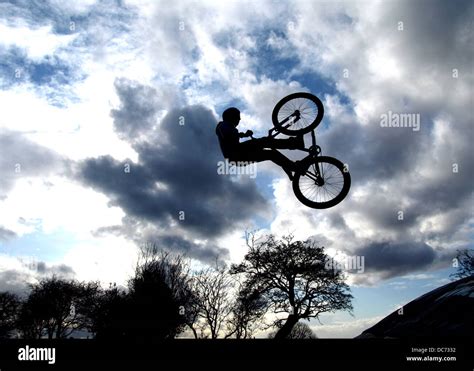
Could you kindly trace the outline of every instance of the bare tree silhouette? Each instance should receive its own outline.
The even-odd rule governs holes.
[[[234,337],[237,339],[242,339],[251,338],[257,330],[262,329],[265,327],[263,320],[267,307],[267,302],[265,297],[261,295],[256,290],[251,290],[240,281],[239,287],[232,309],[230,317],[227,323],[227,330],[228,332],[225,337]]]
[[[209,337],[213,339],[218,338],[222,330],[224,330],[227,320],[232,311],[232,291],[234,287],[234,283],[225,266],[220,264],[216,260],[215,265],[201,270],[194,275],[193,280],[193,291],[197,294],[198,320],[195,326],[200,330],[199,337]]]
[[[279,329],[274,338],[287,338],[298,321],[302,319],[317,318],[321,313],[339,310],[352,310],[351,300],[352,296],[349,292],[349,288],[344,281],[344,276],[341,271],[326,268],[329,258],[324,252],[324,247],[318,247],[312,240],[302,241],[293,241],[293,236],[287,236],[278,242],[272,234],[260,242],[251,235],[248,239],[249,252],[245,255],[244,262],[231,266],[231,273],[242,273],[246,275],[245,285],[250,292],[254,291],[263,296],[268,304],[267,309],[277,313],[288,313],[287,319],[276,320],[275,324]]]
[[[11,332],[15,329],[16,325],[18,311],[20,307],[21,302],[19,297],[15,294],[8,292],[0,292],[0,338],[8,338],[11,336]]]

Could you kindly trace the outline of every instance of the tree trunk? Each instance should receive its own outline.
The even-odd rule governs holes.
[[[47,330],[48,336],[48,340],[52,340],[54,335],[54,331],[55,329],[54,325],[48,324]],[[40,337],[41,339],[41,336]]]
[[[196,330],[193,325],[189,324],[188,325],[188,326],[192,331],[195,339],[198,339],[198,335]]]
[[[292,314],[290,314],[287,319],[283,326],[279,329],[274,338],[277,339],[283,339],[287,338],[298,321],[299,319],[296,315]]]

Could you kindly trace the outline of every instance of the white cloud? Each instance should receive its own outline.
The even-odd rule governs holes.
[[[138,258],[138,250],[135,244],[120,237],[110,236],[85,239],[70,248],[60,260],[63,263],[73,268],[76,274],[78,280],[92,281],[99,280],[103,286],[108,286],[109,282],[114,282],[118,285],[126,286],[126,282],[133,274]]]
[[[374,325],[382,319],[383,319],[383,316],[375,316],[375,317],[355,319],[348,321],[337,321],[330,324],[316,325],[311,325],[312,330],[314,331],[319,338],[353,338],[361,334],[365,330],[369,328]]]
[[[120,223],[124,214],[118,207],[109,207],[107,197],[90,189],[86,189],[70,180],[56,176],[41,178],[22,177],[18,179],[13,189],[5,200],[0,201],[2,212],[0,216],[0,224],[13,231],[20,236],[37,231],[48,234],[60,231],[69,232],[79,239],[90,237],[92,231],[102,226],[106,226]]]
[[[32,29],[27,25],[20,22],[13,27],[1,22],[0,25],[0,45],[7,47],[18,47],[25,50],[27,57],[34,61],[41,61],[45,56],[52,55],[60,48],[65,46],[72,42],[75,39],[76,35],[59,35],[52,33],[52,25],[38,27],[37,29]]]
[[[400,277],[403,278],[411,280],[420,280],[433,279],[435,276],[432,274],[421,273],[419,274],[411,274],[404,276]]]

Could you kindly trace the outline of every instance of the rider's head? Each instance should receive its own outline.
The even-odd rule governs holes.
[[[236,127],[239,123],[240,119],[240,111],[236,108],[234,107],[230,107],[225,110],[222,115],[223,120],[232,124]]]

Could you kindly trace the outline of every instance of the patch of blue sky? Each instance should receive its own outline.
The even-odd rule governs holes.
[[[274,178],[266,175],[267,181],[259,174],[256,180],[258,190],[261,195],[265,198],[269,205],[269,207],[271,214],[269,218],[265,216],[257,214],[252,215],[251,220],[246,227],[246,231],[250,232],[255,231],[268,230],[270,227],[273,220],[275,214],[274,207],[274,203],[273,190],[271,182]]]
[[[225,99],[216,103],[214,107],[216,111],[219,116],[219,121],[223,120],[222,119],[222,114],[224,110],[230,107],[234,107],[238,108],[243,114],[248,108],[248,107],[245,101],[239,98],[229,96],[228,99]],[[239,127],[237,127],[240,132],[241,130],[240,125]]]
[[[1,244],[0,247],[0,252],[15,257],[27,257],[39,261],[60,261],[63,256],[77,241],[76,235],[62,231],[58,231],[48,234],[40,230],[10,240]]]
[[[17,0],[0,4],[0,8],[3,17],[11,27],[19,23],[22,24],[26,23],[32,28],[44,26],[51,26],[51,32],[55,34],[62,35],[80,33],[80,44],[91,45],[95,44],[95,38],[98,28],[108,29],[109,32],[114,35],[120,35],[129,32],[132,21],[138,17],[138,13],[136,9],[120,0],[101,0],[91,6],[86,13],[75,13],[72,11],[68,12],[62,7],[48,1],[30,0]],[[94,32],[89,32],[90,27],[94,27]]]
[[[38,6],[44,6],[45,2],[38,1],[34,0],[11,0],[7,1],[2,1],[0,4],[0,8],[3,20],[7,22],[7,24],[14,24],[19,18],[24,22],[31,24],[42,24],[41,19],[37,18],[33,13],[32,10]]]
[[[69,102],[77,100],[72,87],[75,83],[84,79],[85,75],[81,73],[80,69],[62,60],[56,56],[47,56],[40,61],[34,61],[27,58],[25,53],[19,48],[13,47],[6,50],[2,50],[2,57],[0,61],[0,89],[8,89],[15,85],[24,84],[26,83],[31,84],[38,93],[46,98],[50,104],[63,107]]]
[[[337,96],[342,104],[349,105],[350,101],[347,95],[338,90],[334,82],[330,79],[324,77],[313,70],[311,71],[302,71],[293,73],[292,79],[298,82],[309,89],[312,93],[316,95],[322,99],[325,94]]]
[[[313,70],[309,71],[298,70],[292,74],[292,80],[297,81],[302,85],[309,89],[309,91],[315,95],[324,103],[324,96],[327,95],[336,96],[341,104],[349,111],[347,112],[354,114],[354,107],[349,97],[339,90],[338,90],[334,81],[324,77]],[[318,127],[319,130],[326,130],[331,124],[331,120],[329,120],[327,115],[325,115],[322,122]]]
[[[198,61],[202,54],[198,46],[196,46],[192,48],[191,49],[189,52],[189,57],[190,61],[194,62]]]
[[[335,14],[333,18],[335,23],[336,23],[342,26],[350,26],[354,23],[354,19],[348,15],[344,13],[340,13]]]
[[[109,6],[111,7],[97,5],[90,10],[87,14],[80,14],[68,16],[63,16],[55,17],[52,31],[57,34],[61,34],[65,35],[88,30],[92,26],[98,26],[112,30],[114,34],[119,34],[128,33],[130,30],[134,20],[138,17],[138,14],[130,8],[124,6],[115,8],[114,6]]]
[[[380,316],[384,317],[398,310],[408,303],[433,290],[448,283],[450,279],[449,275],[454,272],[453,268],[447,268],[432,272],[427,273],[425,277],[414,279],[398,277],[384,281],[375,286],[351,286],[352,301],[354,318],[350,317],[349,313],[341,311],[337,312],[333,315],[322,314],[320,318],[323,324],[329,324],[340,321],[349,321],[354,319],[360,319]]]
[[[284,53],[278,48],[272,47],[268,41],[271,36],[284,37],[284,33],[276,29],[267,28],[258,30],[250,36],[254,44],[242,50],[240,44],[239,35],[228,30],[224,32],[217,33],[213,38],[214,43],[221,48],[232,48],[246,54],[247,57],[251,64],[250,70],[246,71],[255,75],[258,80],[264,76],[273,80],[286,80],[293,69],[298,65],[298,61],[293,54]]]
[[[21,74],[22,70],[17,62],[17,58],[15,58],[15,54],[8,51],[6,47],[0,46],[0,89],[6,89],[15,84],[20,83],[24,76]]]
[[[257,175],[255,179],[259,192],[268,200],[274,200],[274,194],[273,196],[274,190],[272,185],[272,181],[276,178],[273,174],[265,172],[259,171],[259,166],[262,166],[263,163],[259,163],[257,166]],[[282,169],[281,174],[286,176]],[[275,167],[278,165],[271,164]]]
[[[179,84],[180,84],[180,88],[185,89],[183,90],[193,88],[196,83],[196,80],[195,75],[198,71],[194,68],[191,72],[191,73],[183,75]],[[158,75],[153,78],[153,82],[154,82],[158,84],[161,82],[161,77]]]
[[[256,44],[258,45],[258,50],[253,50],[249,52],[250,57],[254,59],[253,72],[258,76],[264,76],[273,80],[290,80],[291,73],[298,64],[298,60],[293,56],[282,53],[278,50],[266,44],[266,42]]]
[[[233,30],[226,29],[226,30],[221,31],[214,34],[212,38],[213,43],[217,46],[221,48],[234,47],[237,41],[238,36],[233,32]]]
[[[237,107],[241,112],[245,112],[248,107],[244,99],[239,98],[237,93],[232,91],[232,86],[230,87],[224,82],[215,80],[205,84],[202,84],[197,77],[197,70],[190,70],[190,73],[184,75],[179,82],[179,87],[185,96],[189,93],[193,98],[193,102],[186,102],[186,104],[198,104],[200,95],[207,97],[211,97],[215,99],[211,104],[218,116],[218,122],[222,119],[221,115],[226,108],[233,107]],[[161,79],[157,76],[154,80],[155,84],[159,86]]]
[[[45,60],[39,63],[31,63],[27,66],[31,82],[37,85],[41,85],[60,84],[58,85],[69,84],[75,80],[74,75],[70,68],[67,64],[63,64],[55,57],[46,57]]]
[[[62,34],[71,33],[69,26],[71,21],[68,16],[63,13],[60,7],[55,6],[48,1],[36,0],[11,0],[1,4],[1,9],[3,18],[11,26],[13,26],[19,22],[26,24],[33,28],[51,25],[54,33]]]
[[[41,0],[9,0],[2,3],[2,10],[6,18],[13,19],[19,17],[37,24],[52,24],[50,23],[58,24],[69,19],[68,15],[67,7],[59,6],[53,2]],[[105,15],[109,16],[120,15],[128,16],[136,14],[133,6],[127,5],[123,0],[100,0],[90,6],[88,13],[78,14],[74,14],[71,10],[71,17],[82,18],[86,19],[96,15]]]
[[[355,286],[351,287],[352,294],[357,298],[357,311],[362,314],[369,316],[382,315],[386,315],[398,309],[393,306],[398,305],[402,306],[430,291],[447,283],[450,278],[449,275],[455,271],[451,267],[433,272],[428,272],[425,278],[408,278],[398,277],[384,281],[379,285],[371,287]]]
[[[86,29],[91,21],[89,15],[77,15],[79,16],[61,17],[56,19],[53,25],[52,32],[59,35],[66,35],[73,34],[82,30]]]
[[[333,82],[314,71],[309,71],[304,73],[300,72],[301,68],[297,54],[291,51],[291,47],[285,33],[281,30],[273,28],[268,28],[260,30],[252,35],[254,46],[242,51],[246,53],[251,62],[251,71],[256,77],[259,80],[264,77],[274,80],[298,81],[302,85],[311,91],[320,94],[339,94]],[[238,37],[229,32],[223,32],[217,34],[214,38],[214,42],[220,47],[229,47],[236,48],[238,44]],[[281,45],[276,45],[268,41],[271,39],[282,40],[275,43],[281,43]]]

